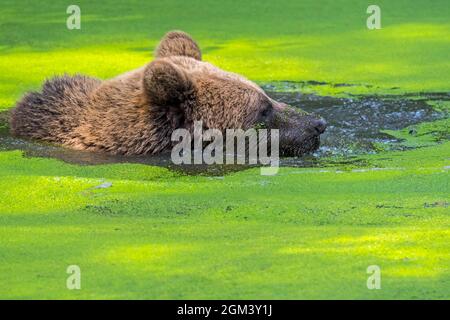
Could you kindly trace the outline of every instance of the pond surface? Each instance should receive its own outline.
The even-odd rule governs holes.
[[[270,94],[273,98],[312,113],[316,113],[324,118],[328,124],[327,130],[321,137],[321,147],[314,155],[320,157],[336,155],[345,156],[372,153],[376,152],[375,143],[388,144],[396,140],[391,136],[379,131],[383,130],[398,130],[416,124],[445,118],[445,114],[437,111],[427,104],[427,101],[440,100],[450,100],[450,95],[438,94],[422,95],[416,99],[406,96],[356,96],[352,98],[344,98],[326,97],[314,95],[305,95],[297,92],[287,93],[274,92]]]
[[[303,94],[299,92],[270,92],[270,87],[265,89],[271,97],[309,112],[321,115],[328,123],[327,132],[321,136],[321,148],[313,154],[298,158],[282,159],[281,164],[287,166],[299,166],[304,167],[321,165],[320,160],[332,156],[343,156],[349,159],[354,159],[358,155],[376,152],[375,143],[388,144],[395,142],[394,138],[379,131],[385,129],[398,130],[414,124],[445,118],[446,114],[438,112],[428,105],[426,101],[443,100],[450,100],[450,94],[429,94],[398,96],[357,96],[350,98],[342,98],[318,96],[313,94]],[[98,153],[75,151],[52,145],[24,140],[10,136],[7,126],[8,113],[2,113],[0,117],[0,151],[9,150],[22,150],[26,156],[56,158],[71,163],[85,165],[131,162],[168,167],[188,173],[221,174],[228,171],[234,171],[244,168],[244,166],[204,166],[200,165],[179,167],[172,164],[169,155],[153,156],[115,156]]]

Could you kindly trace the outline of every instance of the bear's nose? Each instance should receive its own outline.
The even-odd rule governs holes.
[[[319,135],[325,132],[325,131],[327,127],[327,122],[323,119],[315,119],[312,121],[312,125],[316,131]]]

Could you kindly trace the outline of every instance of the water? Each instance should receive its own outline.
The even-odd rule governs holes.
[[[321,148],[313,154],[298,158],[283,159],[280,164],[284,165],[305,167],[322,165],[323,159],[338,155],[347,159],[346,161],[359,161],[354,158],[358,155],[376,152],[375,143],[392,144],[396,140],[392,137],[379,131],[383,129],[398,130],[422,122],[437,120],[446,116],[427,105],[426,101],[435,100],[450,100],[450,96],[446,94],[423,94],[419,96],[356,96],[352,98],[344,98],[326,97],[296,92],[269,92],[269,95],[275,99],[303,109],[308,112],[319,114],[328,122],[327,132],[321,136]],[[211,166],[201,165],[180,167],[172,164],[169,154],[154,156],[116,156],[99,153],[76,151],[48,144],[24,140],[10,136],[7,126],[8,113],[1,113],[0,118],[0,151],[9,150],[22,150],[25,156],[55,158],[70,163],[85,165],[116,163],[137,163],[167,167],[176,170],[180,170],[186,173],[196,174],[220,175],[226,172],[238,170],[246,167],[242,166]]]
[[[270,96],[278,100],[303,109],[308,112],[316,113],[324,118],[328,124],[327,130],[321,137],[321,148],[314,154],[319,157],[338,155],[347,156],[371,153],[376,152],[375,143],[389,144],[397,141],[392,137],[379,131],[384,130],[398,130],[418,123],[436,120],[447,116],[435,110],[426,103],[426,101],[443,99],[442,95],[431,94],[427,96],[422,95],[420,99],[411,99],[406,96],[381,97],[377,96],[363,96],[351,98],[324,97],[315,95],[306,95],[296,92],[289,93],[273,92]],[[445,99],[450,100],[448,94]]]

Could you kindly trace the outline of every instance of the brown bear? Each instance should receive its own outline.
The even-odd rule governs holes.
[[[173,31],[166,34],[156,49],[155,60],[140,68],[105,81],[80,75],[56,77],[45,82],[41,93],[33,92],[26,94],[11,113],[11,128],[13,135],[36,139],[64,145],[77,150],[89,150],[128,155],[137,154],[154,154],[170,150],[176,142],[171,142],[171,133],[178,128],[192,130],[194,121],[201,120],[205,128],[226,129],[247,129],[262,124],[267,128],[279,128],[280,155],[297,156],[318,149],[319,137],[326,128],[326,121],[273,100],[259,86],[239,75],[224,71],[202,60],[201,52],[195,41],[183,31]]]

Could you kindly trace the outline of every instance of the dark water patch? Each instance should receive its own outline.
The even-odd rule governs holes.
[[[312,113],[318,114],[326,120],[328,124],[327,130],[321,137],[321,148],[314,154],[318,157],[331,156],[348,156],[373,153],[377,152],[379,144],[384,145],[393,144],[398,141],[393,137],[380,131],[384,130],[398,130],[416,124],[445,118],[447,115],[432,108],[427,102],[434,99],[442,100],[444,94],[431,94],[420,99],[408,99],[403,96],[357,96],[350,98],[325,97],[310,94],[306,95],[298,92],[269,92],[270,96],[278,100]]]
[[[283,81],[271,83],[264,83],[260,85],[265,91],[269,91],[281,93],[286,92],[300,92],[304,89],[308,89],[315,87],[323,87],[325,86],[337,88],[354,87],[369,88],[373,88],[373,85],[367,84],[358,84],[340,83],[336,83],[321,81],[310,80],[306,81]]]
[[[270,96],[278,100],[312,113],[322,116],[328,123],[327,131],[321,136],[321,148],[313,154],[297,158],[281,159],[281,166],[308,167],[319,167],[345,165],[356,166],[368,166],[366,162],[357,157],[363,154],[377,153],[380,145],[395,146],[398,140],[392,136],[381,132],[381,130],[397,130],[424,122],[428,122],[448,117],[446,113],[435,109],[426,102],[433,101],[450,101],[450,95],[446,93],[430,93],[419,95],[413,94],[394,96],[355,96],[344,98],[321,96],[291,92],[267,91]],[[243,165],[173,165],[169,153],[155,156],[122,156],[99,153],[77,151],[53,145],[16,138],[10,135],[8,127],[9,114],[3,111],[0,115],[0,151],[15,150],[22,150],[25,156],[32,157],[42,157],[59,159],[72,164],[87,165],[122,163],[135,163],[165,167],[181,173],[217,176],[221,176],[227,173],[249,168]]]

